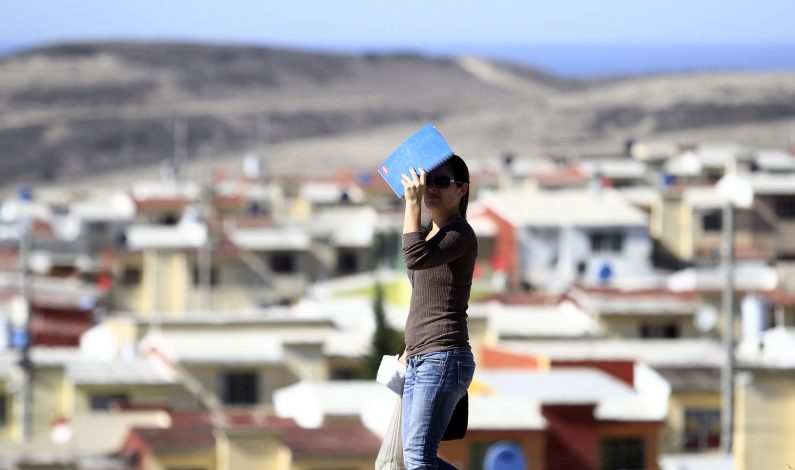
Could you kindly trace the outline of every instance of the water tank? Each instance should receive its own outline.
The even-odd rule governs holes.
[[[511,442],[503,441],[491,445],[484,456],[484,470],[525,470],[528,468],[525,456],[521,449],[517,444]]]
[[[758,336],[765,328],[766,313],[767,307],[764,301],[756,295],[751,294],[744,297],[741,303],[742,323],[742,338],[753,338]]]
[[[597,272],[597,276],[599,283],[604,284],[610,282],[613,276],[613,270],[610,263],[605,261],[601,263],[599,268]]]

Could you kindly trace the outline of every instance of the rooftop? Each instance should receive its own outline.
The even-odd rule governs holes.
[[[632,206],[615,191],[604,187],[596,194],[590,190],[565,190],[552,192],[523,190],[488,192],[483,195],[483,204],[505,219],[516,227],[535,226],[575,226],[592,227],[615,226],[647,226],[648,216],[642,211]]]
[[[642,361],[652,367],[720,367],[724,360],[724,350],[718,341],[707,339],[682,339],[666,340],[644,339],[583,339],[579,340],[545,340],[541,341],[521,340],[508,340],[501,342],[501,347],[509,351],[545,356],[552,360],[614,360],[621,359]]]

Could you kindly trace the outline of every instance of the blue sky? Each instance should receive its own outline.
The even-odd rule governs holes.
[[[0,44],[26,45],[64,40],[122,38],[145,39],[181,39],[358,49],[375,48],[408,48],[431,49],[455,47],[508,45],[581,44],[764,44],[795,45],[795,29],[791,25],[795,14],[795,2],[788,0],[724,0],[720,1],[674,0],[642,2],[635,0],[557,0],[553,2],[525,0],[452,1],[448,0],[341,0],[336,2],[299,0],[262,1],[147,0],[125,1],[91,0],[7,0],[3,2]]]
[[[581,77],[720,69],[770,70],[795,69],[795,28],[790,27],[795,14],[794,0],[673,0],[644,2],[636,0],[562,0],[550,1],[516,0],[460,1],[444,0],[341,0],[336,2],[299,0],[216,0],[139,0],[135,1],[83,0],[4,0],[0,22],[0,52],[55,42],[118,39],[149,40],[184,40],[204,42],[240,43],[348,52],[375,51],[399,51],[444,55],[467,53],[529,65],[565,77]]]

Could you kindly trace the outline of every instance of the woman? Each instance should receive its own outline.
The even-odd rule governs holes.
[[[405,333],[406,346],[401,361],[407,364],[402,408],[404,460],[408,470],[456,468],[437,457],[437,449],[458,400],[464,395],[473,377],[475,365],[468,337],[466,314],[477,252],[477,238],[465,218],[469,195],[469,172],[463,160],[455,155],[444,164],[426,175],[423,169],[410,170],[411,175],[402,175],[406,203],[403,236],[403,255],[413,289]],[[431,224],[423,229],[420,220],[422,198],[431,215]]]

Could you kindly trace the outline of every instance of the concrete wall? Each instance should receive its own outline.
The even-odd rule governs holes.
[[[290,468],[290,460],[289,451],[282,446],[278,434],[271,433],[261,430],[222,430],[215,431],[216,443],[217,470],[260,469],[286,470]]]
[[[756,370],[748,374],[744,374],[741,379],[737,381],[734,455],[738,470],[757,470],[795,467],[795,399],[795,381],[791,370],[769,371]]]

